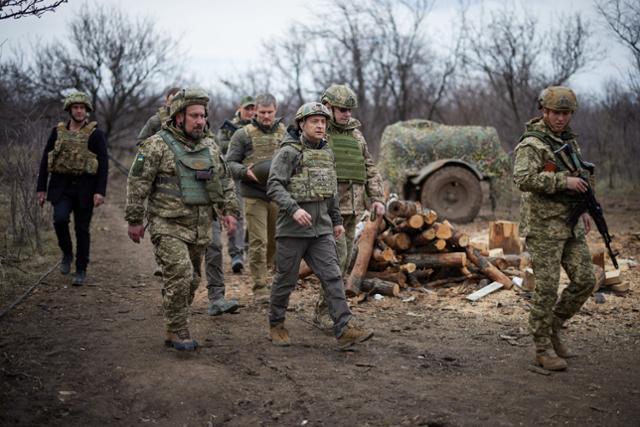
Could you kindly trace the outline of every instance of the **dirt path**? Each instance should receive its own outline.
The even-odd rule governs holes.
[[[311,326],[312,301],[318,285],[312,282],[295,291],[287,323],[294,343],[290,348],[273,348],[267,338],[266,311],[251,304],[247,277],[228,274],[230,294],[245,304],[238,314],[210,318],[206,313],[206,290],[201,287],[191,317],[192,332],[202,346],[196,354],[183,354],[164,348],[159,282],[151,276],[154,264],[148,237],[141,247],[128,241],[121,206],[111,203],[98,210],[94,223],[90,285],[79,289],[66,285],[69,279],[54,273],[21,305],[1,321],[0,358],[0,425],[181,425],[388,426],[407,425],[449,426],[504,425],[584,425],[631,426],[640,423],[640,346],[638,269],[626,273],[636,290],[621,298],[607,293],[604,305],[590,300],[570,324],[570,343],[582,356],[570,361],[570,370],[545,376],[529,370],[533,351],[526,333],[527,299],[505,290],[471,305],[453,288],[436,293],[407,292],[405,297],[414,296],[414,301],[389,300],[369,301],[353,310],[375,330],[377,336],[354,352],[337,352],[334,339]],[[632,229],[627,229],[629,241],[635,242]],[[635,256],[639,246],[630,245]]]

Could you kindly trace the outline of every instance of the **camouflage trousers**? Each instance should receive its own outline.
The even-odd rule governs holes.
[[[526,242],[527,247],[531,254],[536,283],[535,293],[529,319],[530,332],[538,350],[546,350],[552,347],[550,340],[554,316],[562,322],[567,320],[577,313],[593,291],[595,284],[595,278],[590,253],[584,235],[578,237],[571,237],[567,239],[556,239],[537,236],[528,236]],[[558,293],[560,273],[560,265],[564,268],[570,280],[570,284],[565,288],[558,300]]]
[[[200,270],[206,246],[187,243],[175,237],[166,235],[154,235],[152,239],[155,257],[162,270],[163,284],[163,308],[167,331],[176,332],[187,327],[189,309],[200,281]]]
[[[284,321],[291,293],[294,289],[298,280],[299,268],[302,258],[321,281],[323,292],[326,296],[328,311],[334,324],[334,332],[336,336],[340,336],[352,315],[346,300],[343,281],[337,259],[335,242],[331,233],[313,238],[305,238],[283,237],[277,239],[276,271],[271,290],[269,321],[272,326]]]
[[[212,301],[218,300],[225,297],[225,288],[223,266],[222,239],[221,234],[222,228],[220,220],[217,219],[212,222],[212,233],[210,242],[206,249],[205,258],[205,267],[207,282],[208,298]]]
[[[336,244],[337,251],[340,269],[341,269],[343,276],[346,276],[352,257],[356,226],[358,221],[358,216],[354,214],[345,215],[343,214],[342,216],[345,233],[337,239]]]
[[[272,265],[275,252],[275,236],[276,220],[278,212],[278,208],[276,202],[269,202],[261,199],[245,197],[244,202],[245,218],[248,235],[248,256],[250,267],[250,273],[253,283],[253,289],[267,287],[267,274],[268,266]]]

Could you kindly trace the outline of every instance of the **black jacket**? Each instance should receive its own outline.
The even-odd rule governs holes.
[[[81,207],[89,207],[93,205],[93,195],[97,193],[106,196],[106,190],[108,175],[108,162],[107,143],[105,135],[100,129],[94,129],[89,138],[88,145],[88,149],[96,154],[98,162],[98,169],[96,175],[83,174],[79,175],[62,174],[54,173],[49,174],[48,168],[48,154],[54,147],[57,136],[57,129],[54,127],[46,144],[40,164],[37,186],[37,192],[42,192],[47,191],[47,200],[53,203],[57,202],[66,189],[76,186],[79,195]]]

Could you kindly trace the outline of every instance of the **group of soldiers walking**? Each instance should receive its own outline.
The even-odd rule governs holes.
[[[291,344],[285,321],[290,295],[296,285],[300,263],[303,259],[320,279],[322,288],[315,308],[314,321],[321,329],[332,329],[342,349],[369,339],[374,334],[353,318],[344,294],[343,278],[349,268],[357,220],[366,209],[377,215],[385,215],[383,184],[352,111],[359,106],[354,92],[346,85],[331,85],[317,102],[304,103],[296,112],[293,125],[287,128],[277,115],[278,105],[273,94],[242,97],[234,117],[214,136],[208,122],[209,94],[198,88],[172,88],[167,92],[165,103],[146,123],[137,140],[138,150],[128,175],[125,214],[130,239],[137,243],[149,232],[163,284],[162,293],[167,345],[188,352],[198,348],[188,329],[188,312],[201,278],[201,263],[205,262],[210,316],[237,311],[238,301],[226,298],[222,259],[222,230],[226,231],[233,273],[249,270],[255,306],[268,305],[271,342],[282,347]],[[582,307],[595,283],[585,236],[590,224],[587,217],[574,227],[567,225],[566,216],[579,194],[587,191],[589,181],[569,122],[578,104],[574,93],[566,87],[549,87],[537,99],[543,115],[530,121],[515,153],[514,181],[523,192],[522,226],[533,261],[537,287],[530,323],[538,363],[548,369],[564,369],[571,354],[561,336],[562,325]],[[84,93],[74,93],[64,101],[71,120],[54,128],[44,151],[38,183],[38,199],[43,205],[49,175],[48,198],[54,206],[54,225],[62,253],[61,272],[68,275],[73,256],[68,226],[71,211],[74,215],[77,243],[75,286],[84,284],[89,256],[89,225],[93,208],[103,203],[106,192],[107,160],[105,135],[87,118],[93,107]],[[556,157],[557,145],[570,143],[578,154],[577,174],[564,169]],[[556,303],[560,264],[572,280]],[[245,233],[248,241],[248,258],[244,258]]]

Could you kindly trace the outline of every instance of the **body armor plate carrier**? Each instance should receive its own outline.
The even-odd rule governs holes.
[[[287,188],[292,197],[299,203],[304,202],[320,201],[334,197],[337,191],[337,180],[334,163],[334,159],[331,150],[327,147],[320,149],[311,149],[298,144],[289,144],[301,153],[301,160],[295,169]]]
[[[88,141],[91,134],[97,125],[96,122],[90,122],[77,131],[68,130],[65,124],[61,122],[57,127],[57,138],[55,142],[54,149],[48,153],[48,170],[53,173],[79,175],[83,174],[96,175],[98,168],[98,162],[96,154],[88,149]]]
[[[339,183],[349,182],[350,183],[364,184],[366,181],[365,159],[357,139],[350,134],[337,133],[329,135],[329,140],[330,146],[335,156],[337,178]]]

